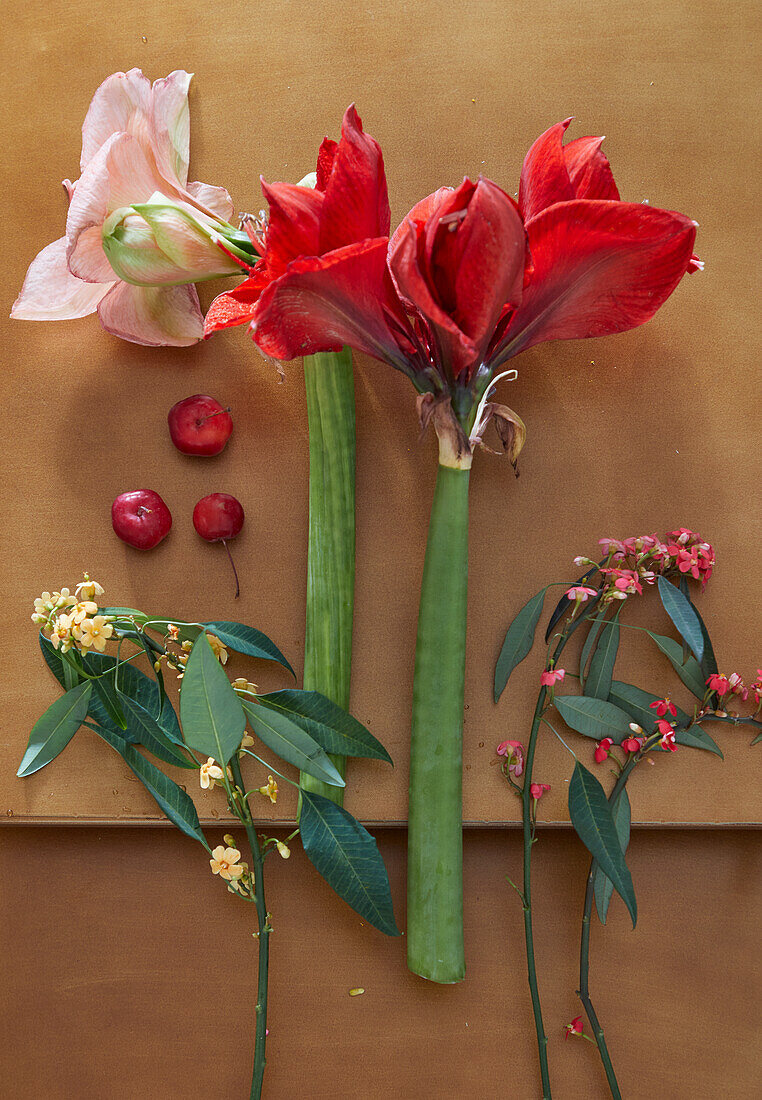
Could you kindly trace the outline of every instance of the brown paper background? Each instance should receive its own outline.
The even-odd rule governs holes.
[[[248,1096],[256,964],[250,909],[227,894],[205,869],[200,848],[175,833],[146,829],[7,829],[0,832],[0,877],[20,884],[0,902],[5,947],[0,957],[0,999],[4,1036],[0,1049],[1,1094],[15,1100],[144,1100],[211,1100]],[[473,830],[466,853],[465,881],[468,976],[463,984],[445,987],[421,981],[405,970],[404,945],[368,928],[319,881],[296,846],[290,861],[268,861],[268,901],[274,921],[265,1097],[317,1100],[439,1100],[472,1096],[481,1100],[528,1100],[539,1095],[535,1042],[524,964],[521,907],[503,875],[520,873],[521,839],[514,831]],[[758,935],[762,876],[757,832],[635,831],[628,856],[639,896],[639,925],[634,934],[619,898],[614,898],[607,927],[593,926],[590,985],[626,1100],[749,1100],[759,1094],[760,1055]],[[545,829],[536,848],[537,955],[556,1100],[602,1100],[609,1095],[595,1048],[582,1039],[563,1041],[563,1025],[578,1014],[576,959],[586,864],[582,846],[569,834]],[[404,918],[404,832],[383,829],[380,846],[389,869],[399,918]]]
[[[311,168],[323,133],[337,134],[342,111],[352,99],[385,152],[395,222],[424,193],[483,171],[513,192],[524,152],[543,128],[574,112],[573,136],[602,132],[623,197],[686,211],[701,224],[697,246],[708,268],[685,281],[652,323],[632,333],[595,341],[540,346],[517,360],[519,380],[500,391],[530,427],[518,483],[504,460],[480,454],[473,475],[464,816],[474,822],[515,819],[517,809],[492,763],[496,741],[525,736],[541,659],[523,665],[498,709],[489,698],[493,664],[506,624],[521,604],[547,580],[573,576],[573,555],[594,552],[597,538],[688,524],[714,542],[719,566],[701,605],[724,670],[752,675],[759,659],[760,485],[757,143],[750,142],[749,121],[759,115],[757,5],[669,2],[442,3],[236,2],[212,10],[191,2],[51,2],[41,7],[6,0],[2,60],[3,184],[2,313],[7,313],[34,252],[62,233],[66,207],[58,180],[78,174],[79,128],[96,85],[113,70],[139,65],[154,79],[180,66],[196,72],[192,93],[192,178],[227,185],[239,209],[260,209],[257,175],[295,180]],[[90,319],[55,324],[3,323],[6,476],[2,490],[5,579],[2,654],[5,681],[0,769],[0,808],[15,821],[157,820],[155,806],[115,755],[85,730],[52,767],[24,782],[13,778],[30,726],[57,692],[36,651],[28,605],[39,590],[73,584],[85,567],[104,584],[111,601],[189,618],[241,618],[269,632],[298,667],[302,656],[306,530],[306,432],[300,367],[294,363],[283,386],[239,330],[190,350],[149,350],[117,341]],[[418,444],[410,383],[384,366],[358,360],[358,561],[353,710],[391,750],[397,768],[353,763],[347,805],[368,821],[400,821],[405,817],[406,754],[416,610],[434,468],[433,441]],[[759,819],[759,760],[745,732],[721,732],[727,762],[685,751],[659,762],[638,785],[633,814],[642,822],[751,822]],[[164,424],[170,404],[200,390],[234,405],[235,435],[221,459],[193,461],[174,453]],[[155,552],[143,555],[118,543],[109,527],[109,506],[117,492],[141,486],[159,489],[175,515],[173,535]],[[223,550],[200,543],[190,525],[192,505],[216,489],[234,492],[245,505],[248,525],[235,547],[244,593],[235,604]],[[568,757],[548,738],[540,748],[538,776],[554,787],[542,807],[549,819],[564,820]],[[659,655],[632,648],[632,676],[657,692],[673,683],[671,671]],[[286,685],[279,673],[247,665],[246,673],[267,686]],[[199,797],[202,814],[213,818],[220,795]],[[276,813],[288,818],[294,804],[284,796]]]

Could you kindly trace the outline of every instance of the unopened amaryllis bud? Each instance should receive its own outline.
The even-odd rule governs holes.
[[[238,233],[225,223],[219,222],[190,207],[170,200],[157,191],[148,202],[119,208],[104,221],[102,228],[102,246],[110,265],[118,277],[125,282],[140,286],[177,285],[241,273],[241,265],[228,254],[231,246],[226,234]]]

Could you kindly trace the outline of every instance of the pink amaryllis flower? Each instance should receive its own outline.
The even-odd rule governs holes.
[[[231,258],[230,251],[254,259],[248,239],[242,252],[240,235],[227,221],[234,209],[226,189],[188,180],[189,136],[188,89],[192,74],[179,70],[151,84],[138,68],[110,75],[95,93],[82,128],[81,177],[74,183],[63,181],[70,201],[65,235],[42,250],[33,261],[10,316],[28,320],[65,320],[97,312],[105,330],[137,344],[186,346],[201,339],[204,321],[193,282],[240,271],[240,263]]]

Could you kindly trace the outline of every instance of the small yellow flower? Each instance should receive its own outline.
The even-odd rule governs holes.
[[[56,608],[68,607],[74,605],[77,601],[75,597],[71,595],[69,588],[64,588],[59,592],[55,592],[51,595]]]
[[[253,746],[255,742],[253,737],[247,733],[245,733],[241,743],[241,749],[249,748],[249,747]]]
[[[98,609],[98,605],[92,601],[89,600],[77,603],[73,606],[71,614],[75,623],[80,624],[87,618],[97,613]]]
[[[232,685],[235,690],[249,693],[256,694],[258,689],[256,684],[249,682],[244,678],[239,677],[232,681]]]
[[[80,642],[86,649],[91,647],[100,652],[104,652],[106,641],[113,635],[113,627],[104,615],[96,615],[93,619],[85,618],[79,625],[81,632]]]
[[[211,634],[207,633],[206,636],[215,656],[223,666],[227,663],[228,655],[227,649],[224,643],[220,641],[217,637]]]
[[[179,638],[179,628],[175,624],[169,623],[167,627],[167,635],[172,641],[177,642]]]
[[[231,847],[224,847],[220,845],[213,850],[212,857],[209,862],[213,873],[230,882],[237,880],[246,872],[247,868],[246,864],[240,864],[241,853],[238,849]]]
[[[276,841],[276,848],[278,852],[283,859],[289,859],[291,852],[289,848],[285,843],[281,841]]]
[[[52,625],[52,631],[50,639],[55,649],[61,649],[61,652],[67,652],[71,649],[75,639],[72,632],[73,622],[71,616],[64,614],[56,617]]]
[[[181,647],[186,654],[189,654],[192,648],[193,644],[190,640],[186,640],[181,643]]]
[[[268,775],[268,781],[266,786],[263,786],[258,789],[260,794],[270,799],[271,803],[275,804],[277,800],[278,787],[277,783],[272,775]]]
[[[213,781],[223,779],[223,771],[216,763],[213,757],[209,757],[206,763],[200,766],[200,787],[207,790],[213,785]]]
[[[80,582],[76,587],[75,592],[78,599],[85,601],[93,601],[95,598],[104,594],[104,589],[99,583],[92,581],[87,573],[85,573],[83,582]]]

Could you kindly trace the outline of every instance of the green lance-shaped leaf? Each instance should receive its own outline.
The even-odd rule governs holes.
[[[647,735],[653,734],[656,727],[657,715],[650,705],[660,697],[637,687],[620,681],[613,681],[609,700],[629,713],[636,722],[641,725]],[[723,754],[712,738],[696,724],[691,725],[691,719],[687,713],[677,706],[675,716],[670,715],[669,720],[676,723],[675,736],[677,744],[689,747],[700,748],[713,753],[723,759]]]
[[[202,831],[195,806],[188,794],[152,763],[142,756],[135,747],[125,742],[110,730],[102,728],[96,728],[98,735],[116,750],[155,800],[168,819],[185,834],[197,840],[209,851],[209,846]]]
[[[195,769],[197,764],[176,746],[154,716],[139,703],[120,691],[120,700],[127,723],[128,729],[132,734],[135,741],[143,746],[160,760],[173,765],[189,769]]]
[[[299,725],[294,722],[284,713],[242,700],[242,706],[253,732],[277,755],[302,771],[332,786],[344,787],[344,780],[320,745]]]
[[[698,699],[703,699],[706,689],[705,678],[697,660],[693,657],[689,656],[686,662],[682,662],[682,650],[680,644],[671,638],[646,631],[659,648],[667,657],[681,680]]]
[[[359,721],[319,692],[293,689],[285,689],[258,697],[258,703],[285,713],[314,739],[325,752],[346,756],[380,759],[392,764],[391,757],[383,746]]]
[[[212,757],[223,767],[240,746],[245,729],[246,721],[240,700],[214,653],[204,633],[200,633],[194,643],[187,662],[180,695],[180,712],[185,741],[193,749]]]
[[[613,671],[619,647],[620,636],[619,615],[621,610],[618,609],[611,620],[604,627],[590,664],[590,669],[584,685],[586,695],[603,700],[608,700],[612,679]]]
[[[675,740],[678,745],[706,750],[724,759],[723,754],[719,747],[712,737],[702,729],[700,725],[694,723],[688,728],[675,728]]]
[[[295,676],[293,668],[277,646],[263,632],[241,623],[229,621],[212,621],[202,624],[209,632],[213,634],[228,647],[240,653],[253,657],[277,662]]]
[[[611,805],[611,810],[617,835],[623,855],[626,853],[630,837],[631,815],[631,807],[626,788],[623,787],[619,794]],[[602,924],[606,923],[608,909],[613,891],[613,885],[611,881],[596,862],[593,878],[594,896],[599,918]]]
[[[613,680],[609,696],[611,702],[629,714],[643,729],[649,735],[655,731],[657,718],[656,712],[650,705],[661,697],[624,682]],[[670,716],[670,721],[674,720],[681,725],[688,725],[690,721],[689,715],[676,706],[676,716]]]
[[[664,608],[681,636],[693,651],[698,662],[702,661],[704,654],[704,638],[700,622],[695,610],[686,595],[662,576],[658,576],[657,581],[659,594]]]
[[[528,655],[533,645],[537,624],[541,615],[546,591],[545,587],[524,605],[509,626],[496,664],[494,684],[494,700],[497,702],[506,686],[511,673]]]
[[[625,861],[612,813],[603,787],[594,775],[577,761],[570,781],[568,804],[571,821],[578,835],[600,866],[624,901],[635,927],[637,919],[637,905],[631,875]]]
[[[300,830],[305,853],[316,868],[338,895],[366,920],[387,935],[400,935],[394,917],[387,872],[374,839],[356,819],[343,808],[317,793],[302,789],[302,802]]]
[[[579,667],[580,683],[584,689],[585,683],[587,666],[596,643],[600,631],[604,623],[603,617],[596,617],[592,621],[582,648]]]
[[[691,600],[691,607],[699,622],[702,633],[704,645],[704,652],[700,664],[705,679],[718,672],[718,665],[709,633],[700,613]]]
[[[18,777],[28,776],[39,770],[62,752],[86,718],[92,687],[90,682],[85,682],[74,687],[57,699],[36,722],[31,732],[25,753],[17,772]]]
[[[617,744],[621,743],[622,739],[630,734],[629,726],[631,719],[629,714],[609,701],[583,696],[566,695],[562,696],[555,695],[554,703],[561,716],[568,726],[581,734],[599,740],[608,736]]]

